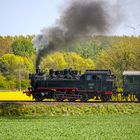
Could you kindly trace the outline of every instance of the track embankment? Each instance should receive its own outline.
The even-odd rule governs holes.
[[[87,103],[79,102],[62,102],[46,101],[42,102],[28,101],[6,101],[4,102],[0,102],[0,116],[32,116],[30,117],[37,116],[56,116],[63,115],[61,116],[76,115],[82,115],[109,114],[125,114],[129,115],[136,114],[140,114],[140,103],[136,103],[120,102],[108,102],[104,103],[100,102],[85,102]]]

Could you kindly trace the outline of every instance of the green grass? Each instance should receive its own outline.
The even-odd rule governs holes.
[[[84,115],[103,114],[140,114],[140,104],[135,103],[125,104],[110,104],[100,103],[102,104],[87,105],[83,104],[75,105],[68,104],[58,105],[53,105],[49,106],[42,104],[31,105],[13,104],[1,104],[0,107],[0,116],[57,116],[66,116],[77,115],[81,116]]]
[[[140,140],[140,115],[103,115],[99,115],[77,116],[56,116],[40,117],[28,118],[30,117],[22,118],[24,117],[18,118],[9,118],[1,117],[0,120],[0,139],[3,140]]]

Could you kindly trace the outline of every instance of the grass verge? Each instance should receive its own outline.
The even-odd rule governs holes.
[[[140,104],[136,103],[122,104],[103,104],[105,103],[91,105],[87,105],[81,104],[77,106],[78,105],[58,105],[54,105],[48,106],[44,104],[29,105],[25,105],[14,103],[16,104],[0,104],[0,116],[60,116],[79,115],[84,115],[103,114],[140,114]]]

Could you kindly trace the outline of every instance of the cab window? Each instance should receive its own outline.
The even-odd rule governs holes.
[[[101,78],[101,75],[93,75],[93,80],[98,80],[96,81],[101,80],[102,76]]]
[[[95,79],[100,80],[102,79],[102,76],[101,75],[97,75],[97,78]]]
[[[88,81],[92,80],[92,75],[86,75],[86,80]]]

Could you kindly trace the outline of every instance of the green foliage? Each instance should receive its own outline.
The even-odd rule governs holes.
[[[102,51],[99,56],[96,60],[96,68],[105,69],[110,69],[117,77],[119,82],[122,77],[122,74],[124,70],[140,70],[140,39],[139,39],[136,37],[127,37],[123,36],[125,37],[117,37],[112,39],[113,41],[111,45],[113,46],[107,49]]]
[[[44,69],[46,69],[46,65],[50,70],[50,68],[57,69],[62,69],[69,68],[76,69],[83,72],[87,69],[94,69],[95,65],[94,67],[94,63],[93,60],[92,60],[88,58],[86,59],[81,57],[81,56],[74,52],[64,53],[66,52],[60,53],[62,52],[58,52],[51,54],[47,56],[47,57],[43,59],[41,67]]]
[[[23,80],[24,81],[24,78],[25,79],[28,79],[28,76],[29,72],[33,72],[34,67],[33,64],[28,58],[14,55],[15,54],[6,54],[1,57],[0,58],[0,71],[5,78],[6,79],[2,81],[5,83],[1,84],[1,87],[12,88],[16,88],[17,82],[19,85],[18,81],[19,83],[19,78]],[[21,82],[23,83],[23,87],[25,87],[25,85],[29,85],[26,83],[28,82]],[[1,77],[0,77],[1,80],[3,78]],[[25,81],[28,81],[26,80]]]
[[[34,49],[31,41],[29,37],[29,39],[22,36],[21,36],[16,39],[14,41],[11,46],[14,54],[16,55],[29,57],[35,53],[35,50]]]
[[[75,45],[75,49],[74,49],[76,53],[81,54],[79,55],[85,58],[89,58],[94,59],[97,57],[98,57],[99,53],[104,49],[108,47],[108,45],[105,45],[105,44],[101,42],[102,43],[98,43],[93,40],[87,40],[89,41],[81,42],[77,42]]]
[[[35,51],[33,47],[32,42],[33,36],[29,36],[29,35],[25,37],[23,36],[13,36],[15,37],[10,36],[6,36],[4,37],[0,36],[0,81],[0,87],[3,88],[14,88],[18,87],[19,83],[19,77],[21,80],[21,84],[23,88],[27,87],[28,83],[29,83],[27,79],[28,79],[28,74],[33,72],[34,70],[34,63],[33,63],[35,60]],[[13,53],[15,54],[12,54]]]
[[[1,73],[0,75],[0,88],[4,88],[3,87],[5,88],[7,85],[6,80],[4,76],[3,77]]]
[[[8,75],[14,74],[16,75],[18,70],[20,69],[25,72],[28,73],[30,70],[30,72],[33,71],[33,65],[30,61],[30,60],[25,57],[17,56],[13,54],[6,54],[1,57],[0,58],[0,70],[5,76]]]
[[[140,70],[140,37],[136,37],[132,36],[131,37],[125,36],[94,36],[89,38],[86,40],[84,39],[76,42],[62,49],[63,52],[56,52],[47,56],[43,60],[41,65],[43,69],[47,74],[50,68],[58,69],[71,68],[79,70],[83,72],[87,69],[109,69],[116,75],[119,87],[122,83],[122,72],[125,70]],[[18,87],[19,83],[19,74],[21,77],[21,83],[25,88],[28,84],[28,73],[31,73],[35,71],[35,60],[36,56],[35,51],[32,44],[32,40],[34,36],[28,36],[6,36],[4,37],[0,36],[0,79],[2,79],[0,82],[0,87]]]
[[[127,115],[95,115],[91,116],[71,116],[63,117],[65,116],[53,117],[54,116],[49,117],[27,118],[0,118],[0,126],[1,124],[0,130],[0,134],[1,140],[9,140],[7,139],[13,140],[17,139],[24,140],[26,139],[31,140],[95,140],[115,140],[131,140],[136,139],[134,140],[139,140],[140,130],[139,120],[140,115],[125,116]]]
[[[42,104],[32,105],[24,105],[14,104],[0,105],[0,109],[1,111],[0,116],[46,116],[63,115],[67,116],[72,115],[85,115],[102,114],[140,114],[140,105],[131,103],[132,104],[97,104],[93,106],[89,105],[68,105],[55,105],[47,106]]]
[[[30,81],[26,78],[27,79],[22,78],[19,82],[19,79],[15,80],[15,88],[20,90],[20,88],[23,89],[25,89],[30,86]]]
[[[1,73],[0,75],[0,89],[6,89],[4,88],[9,89],[14,89],[16,85],[15,80],[6,78],[4,76],[3,77]]]
[[[9,36],[4,37],[0,36],[0,56],[1,56],[7,53],[11,53],[12,51],[11,45],[14,39],[13,37]]]

